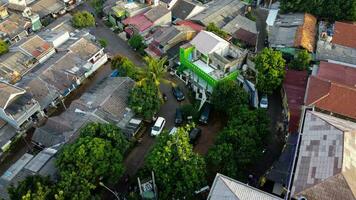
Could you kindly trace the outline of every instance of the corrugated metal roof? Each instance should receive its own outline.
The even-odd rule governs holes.
[[[282,199],[273,195],[252,187],[246,184],[240,182],[228,177],[218,173],[216,176],[208,197],[208,200],[252,200],[250,199],[257,200],[280,200]]]

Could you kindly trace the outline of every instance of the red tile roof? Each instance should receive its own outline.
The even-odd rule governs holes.
[[[186,26],[190,27],[194,30],[198,32],[204,29],[204,27],[198,24],[188,20],[183,20],[178,22],[177,21],[177,25]]]
[[[317,77],[332,81],[333,82],[345,85],[352,87],[356,87],[356,68],[346,66],[327,62],[321,61],[319,67],[319,71],[318,69]]]
[[[324,110],[344,116],[356,119],[356,108],[355,104],[356,96],[356,88],[354,88],[343,85],[323,79],[313,76],[311,76],[308,83],[306,103],[308,105],[313,105],[318,108]]]
[[[144,14],[140,14],[135,16],[127,18],[123,21],[124,26],[125,25],[131,25],[135,27],[140,32],[142,32],[151,27],[153,24]]]
[[[304,103],[304,97],[306,89],[308,75],[306,71],[287,70],[285,80],[284,78],[283,87],[287,96],[288,107],[290,116],[289,125],[289,132],[293,133],[298,131],[298,127],[301,113],[301,108]]]
[[[356,38],[355,40],[356,34],[356,24],[353,24],[341,22],[335,22],[334,33],[332,41],[333,43],[348,47],[355,48],[356,48]]]

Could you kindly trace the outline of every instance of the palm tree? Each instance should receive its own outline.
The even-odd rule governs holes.
[[[170,85],[175,85],[172,81],[165,79],[164,76],[166,75],[167,69],[165,65],[167,58],[165,57],[158,59],[151,57],[147,56],[143,58],[146,63],[146,69],[142,71],[141,72],[141,78],[139,82],[138,80],[138,84],[144,84],[147,79],[149,79],[153,80],[157,87],[159,87],[161,83],[172,84]],[[160,91],[159,96],[162,100],[162,95]]]

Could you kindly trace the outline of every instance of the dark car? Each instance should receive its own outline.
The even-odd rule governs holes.
[[[183,117],[182,112],[180,108],[178,108],[176,109],[175,118],[175,124],[177,125],[181,125],[183,122]]]
[[[188,141],[192,144],[196,144],[196,143],[198,139],[201,135],[201,131],[202,132],[200,128],[199,128],[196,127],[192,129],[189,133],[189,140],[191,141]]]
[[[181,89],[177,86],[173,86],[172,89],[173,94],[177,100],[178,101],[182,101],[186,98],[185,97]]]
[[[202,124],[207,124],[208,122],[211,110],[211,105],[209,104],[205,104],[202,109],[201,116],[200,114],[199,122],[204,123]]]

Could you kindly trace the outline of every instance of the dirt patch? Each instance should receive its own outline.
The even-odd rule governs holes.
[[[223,127],[222,118],[218,117],[217,113],[212,112],[212,117],[209,121],[208,125],[198,125],[198,127],[202,129],[202,134],[194,148],[193,151],[202,155],[206,155],[208,151],[214,144],[217,136],[220,131]]]

